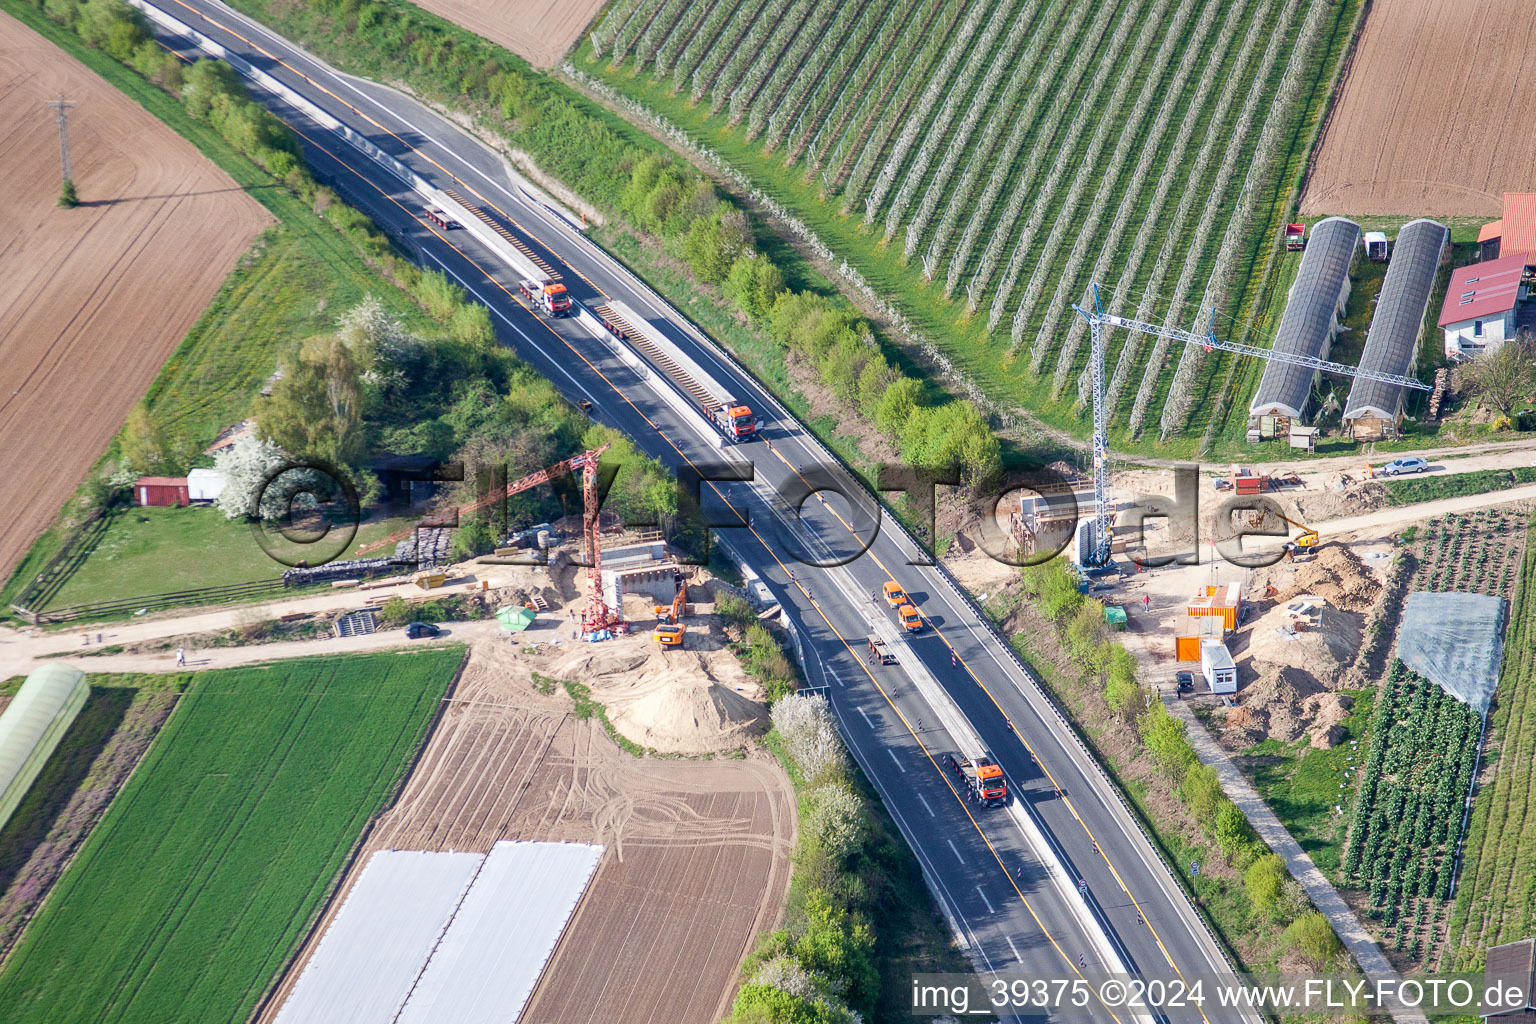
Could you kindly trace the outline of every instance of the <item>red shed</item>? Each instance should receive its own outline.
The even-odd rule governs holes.
[[[186,506],[190,503],[187,478],[183,477],[143,477],[136,480],[133,486],[135,504],[141,506],[169,507],[174,506]]]

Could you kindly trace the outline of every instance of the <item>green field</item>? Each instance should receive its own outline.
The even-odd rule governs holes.
[[[132,507],[113,511],[108,526],[98,539],[83,553],[80,563],[41,609],[53,609],[108,600],[277,578],[286,566],[270,558],[258,544],[248,523],[226,518],[219,510],[208,507],[166,508]],[[380,519],[360,526],[350,550],[386,536],[390,530],[406,524],[407,519]]]
[[[1482,966],[1485,947],[1529,936],[1536,930],[1536,524],[1534,520],[1527,533],[1523,563],[1511,607],[1500,680],[1490,714],[1483,786],[1475,798],[1449,931],[1444,969],[1474,969]]]
[[[7,1024],[242,1021],[301,939],[366,823],[394,792],[463,656],[458,647],[399,654],[317,658],[198,674],[130,781],[85,844],[0,972],[0,1001]]]
[[[1053,422],[1081,427],[1074,413],[1085,364],[1086,333],[1069,310],[1092,279],[1108,284],[1114,310],[1191,326],[1210,304],[1239,320],[1217,324],[1226,335],[1260,341],[1277,311],[1270,302],[1288,261],[1274,244],[1360,4],[1248,0],[1187,0],[1173,5],[1131,1],[1109,9],[1059,0],[1010,0],[995,5],[889,0],[843,5],[815,0],[616,0],[572,63],[679,125],[801,219],[906,314],[994,399],[1031,408]],[[1109,353],[1115,429],[1120,442],[1227,432],[1235,383],[1257,380],[1255,368],[1181,353],[1139,337],[1112,337]]]

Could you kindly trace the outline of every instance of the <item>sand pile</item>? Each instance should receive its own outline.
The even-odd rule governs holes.
[[[1349,549],[1337,544],[1325,543],[1310,560],[1282,561],[1258,574],[1261,587],[1267,584],[1275,589],[1273,596],[1262,590],[1270,600],[1282,605],[1300,596],[1315,595],[1324,599],[1331,608],[1349,612],[1362,613],[1368,611],[1378,599],[1382,588],[1376,578]]]
[[[767,716],[764,704],[716,682],[702,680],[692,684],[684,683],[658,687],[632,700],[610,704],[610,720],[619,732],[636,743],[659,750],[678,753],[697,754],[733,749],[766,731]]]
[[[1286,604],[1278,605],[1262,616],[1251,627],[1246,654],[1255,672],[1262,674],[1266,668],[1287,668],[1306,674],[1320,687],[1334,687],[1353,660],[1360,644],[1361,628],[1359,615],[1340,611],[1315,597],[1310,604],[1315,610],[1308,616],[1294,617]],[[1299,603],[1307,599],[1296,598],[1291,603]]]
[[[557,678],[584,683],[607,710],[609,720],[619,733],[635,743],[663,752],[695,755],[734,750],[766,731],[769,717],[759,686],[742,670],[734,655],[725,649],[668,651],[658,649],[647,632],[608,641],[565,654],[551,663],[548,671]]]

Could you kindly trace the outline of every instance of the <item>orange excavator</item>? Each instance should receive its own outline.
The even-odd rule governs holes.
[[[608,607],[602,598],[598,478],[599,457],[610,447],[605,444],[499,487],[444,516],[430,517],[361,548],[359,554],[395,543],[410,536],[419,528],[442,528],[456,525],[460,517],[474,513],[516,494],[577,470],[583,473],[583,533],[587,570],[587,601],[582,616],[582,632],[589,634],[606,630],[618,633],[627,632],[628,626],[617,611]]]

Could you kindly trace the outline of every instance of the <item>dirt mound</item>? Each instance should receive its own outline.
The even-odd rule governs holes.
[[[635,742],[658,750],[694,754],[740,747],[751,737],[766,731],[767,716],[764,704],[716,682],[702,680],[692,684],[662,685],[635,699],[610,705],[610,719],[620,733]]]
[[[1275,607],[1255,622],[1250,632],[1246,654],[1257,673],[1268,667],[1289,669],[1307,675],[1319,689],[1337,685],[1344,671],[1353,661],[1360,644],[1361,630],[1359,616],[1338,610],[1313,596],[1301,597]],[[1290,606],[1308,604],[1315,612],[1306,616],[1294,616]]]
[[[1342,741],[1347,731],[1342,723],[1348,718],[1354,700],[1347,695],[1336,693],[1317,694],[1305,702],[1304,709],[1313,721],[1309,731],[1311,747],[1318,749],[1329,749]]]
[[[657,751],[695,755],[736,750],[767,729],[767,712],[759,686],[742,670],[734,655],[721,646],[704,647],[706,627],[690,625],[689,650],[663,651],[655,645],[647,631],[591,645],[554,657],[546,671],[556,678],[585,684],[604,706],[615,729],[629,740]]]
[[[1298,597],[1314,595],[1323,599],[1330,608],[1348,612],[1361,613],[1368,611],[1379,598],[1382,587],[1375,577],[1349,549],[1340,545],[1325,543],[1310,559],[1299,561],[1282,561],[1260,573],[1261,586],[1274,588],[1272,594],[1267,588],[1262,592],[1267,599],[1283,605]]]

